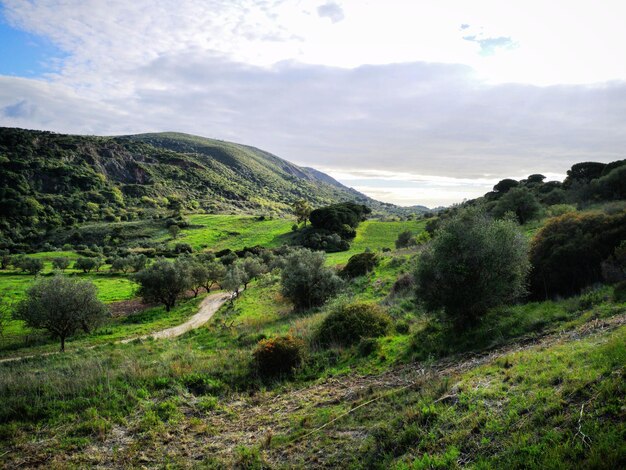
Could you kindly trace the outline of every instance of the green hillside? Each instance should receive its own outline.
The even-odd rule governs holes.
[[[289,213],[295,200],[306,199],[315,207],[348,200],[367,204],[379,212],[403,211],[393,205],[381,203],[342,185],[320,171],[300,167],[261,150],[248,146],[177,133],[167,133],[109,137],[78,136],[0,127],[0,248],[25,248],[42,243],[51,231],[62,230],[85,223],[131,221],[165,216],[181,210],[211,213],[244,213],[258,215],[277,215]]]

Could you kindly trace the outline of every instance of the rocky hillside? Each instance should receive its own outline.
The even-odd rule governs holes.
[[[263,215],[276,215],[289,212],[294,201],[305,198],[314,206],[349,200],[367,204],[377,211],[393,211],[396,206],[381,203],[339,183],[327,175],[311,168],[302,168],[257,148],[178,133],[164,133],[109,137],[78,136],[0,127],[0,246],[9,247],[17,243],[35,243],[51,230],[91,221],[135,220],[178,209],[211,212],[242,212]]]

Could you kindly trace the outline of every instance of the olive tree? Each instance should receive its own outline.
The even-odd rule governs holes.
[[[63,271],[69,267],[70,263],[70,262],[69,258],[65,257],[57,257],[52,260],[52,264],[54,268]]]
[[[164,259],[159,259],[151,265],[135,274],[134,279],[140,286],[139,293],[145,301],[152,302],[158,302],[164,304],[166,311],[169,312],[179,298],[183,296],[186,291],[191,288],[191,282],[188,264],[183,261],[171,262]]]
[[[15,312],[15,317],[24,321],[29,327],[46,329],[55,337],[60,340],[60,350],[65,351],[65,340],[79,330],[88,332],[103,321],[108,315],[107,307],[98,299],[95,285],[88,281],[83,281],[66,277],[61,275],[57,275],[51,278],[40,279],[27,289],[25,299],[18,303]]]
[[[321,252],[316,252],[305,249],[301,249],[291,252],[285,259],[281,275],[282,294],[291,300],[297,309],[305,309],[323,305],[331,297],[338,293],[344,283],[331,268],[325,267],[325,255]]]
[[[431,243],[421,256],[416,273],[418,298],[424,302],[426,307],[434,310],[443,309],[444,315],[458,327],[470,325],[486,312],[489,308],[515,300],[526,292],[526,278],[529,271],[528,244],[524,235],[520,232],[516,222],[510,219],[494,220],[478,208],[472,208],[461,212],[444,222]]]

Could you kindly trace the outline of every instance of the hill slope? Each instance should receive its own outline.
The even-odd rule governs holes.
[[[23,243],[37,243],[51,230],[89,221],[135,220],[178,209],[201,210],[208,212],[245,212],[257,214],[278,214],[288,212],[294,201],[305,197],[314,206],[349,200],[367,204],[377,210],[392,209],[396,206],[381,203],[341,184],[317,170],[300,167],[254,147],[177,133],[165,133],[110,137],[78,136],[0,127],[0,247]]]

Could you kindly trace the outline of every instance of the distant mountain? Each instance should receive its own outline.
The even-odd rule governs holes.
[[[0,245],[10,246],[14,242],[35,242],[51,230],[91,221],[135,220],[179,209],[212,212],[237,212],[272,216],[289,212],[294,201],[305,198],[315,207],[342,201],[353,201],[371,206],[378,213],[407,213],[405,209],[376,201],[357,191],[345,186],[318,170],[300,167],[267,152],[253,147],[179,133],[161,133],[106,137],[68,135],[11,128],[0,128]]]

